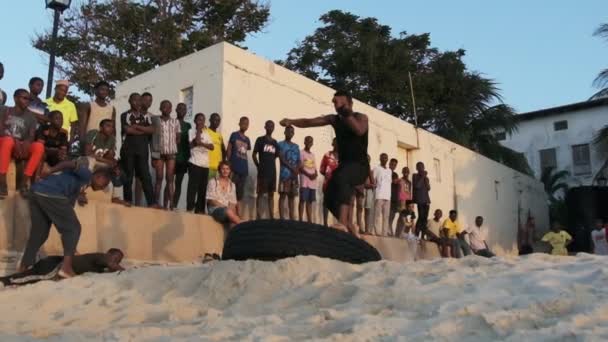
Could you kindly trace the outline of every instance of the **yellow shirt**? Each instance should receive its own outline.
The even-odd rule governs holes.
[[[556,233],[551,231],[544,235],[542,239],[543,242],[548,242],[552,247],[551,255],[563,255],[567,256],[568,252],[566,248],[566,245],[568,241],[572,240],[572,237],[567,232],[562,230]]]
[[[211,151],[209,151],[209,169],[213,170],[217,170],[220,162],[222,161],[222,149],[221,149],[223,142],[223,137],[219,132],[215,132],[209,128],[206,128],[206,130],[209,135],[214,146],[214,149]]]
[[[69,136],[70,132],[71,124],[78,121],[78,116],[75,104],[66,98],[62,102],[56,103],[52,97],[44,101],[48,106],[48,111],[60,111],[63,115],[63,124],[62,128],[66,130]]]
[[[450,218],[446,219],[442,225],[443,230],[444,229],[448,229],[448,238],[455,238],[457,234],[461,232],[461,228],[459,222],[457,221],[452,221]]]

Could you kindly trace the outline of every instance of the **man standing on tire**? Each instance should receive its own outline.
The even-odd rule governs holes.
[[[347,92],[339,91],[334,94],[332,102],[337,113],[310,119],[284,119],[279,123],[283,126],[295,126],[301,128],[318,127],[331,125],[335,131],[340,161],[339,165],[328,184],[327,193],[324,200],[327,207],[334,216],[338,218],[339,224],[335,228],[349,231],[358,238],[359,233],[349,217],[349,210],[351,210],[356,187],[364,183],[369,174],[369,163],[367,159],[368,135],[368,116],[352,110],[352,98]]]

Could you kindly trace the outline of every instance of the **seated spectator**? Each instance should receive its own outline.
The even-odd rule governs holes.
[[[433,219],[429,220],[426,228],[423,232],[423,238],[436,244],[438,248],[440,255],[445,258],[449,257],[451,254],[451,246],[447,238],[441,231],[442,224],[441,220],[442,216],[442,210],[438,209],[435,210]]]
[[[217,177],[209,181],[207,192],[207,202],[208,212],[218,223],[235,225],[240,223],[241,219],[238,214],[237,209],[236,186],[231,180],[230,175],[231,171],[230,166],[226,161],[221,161],[219,167]]]
[[[551,227],[551,231],[547,233],[542,237],[541,241],[548,243],[551,247],[551,255],[558,255],[567,256],[568,254],[567,246],[572,243],[573,239],[569,233],[563,230],[561,223],[555,221]]]
[[[48,106],[48,111],[60,111],[63,115],[63,129],[67,131],[71,142],[73,141],[78,130],[78,114],[74,103],[67,99],[67,95],[69,90],[69,82],[65,80],[56,81],[55,93],[53,97],[49,98],[45,101]]]
[[[69,145],[67,133],[66,131],[62,129],[63,119],[62,113],[58,111],[54,111],[48,114],[49,122],[47,123],[41,124],[36,133],[36,140],[44,145],[45,157],[44,161],[51,167],[57,165],[59,162],[67,160],[68,147]]]
[[[406,208],[400,211],[396,229],[396,237],[400,238],[405,231],[406,239],[415,241],[416,237],[413,233],[415,227],[416,217],[414,209],[415,209],[415,204],[412,200],[406,202]]]
[[[482,227],[484,221],[482,216],[477,216],[475,222],[475,226],[468,228],[467,232],[469,237],[470,246],[474,254],[485,257],[490,258],[495,256],[490,250],[488,246],[486,241],[488,234],[486,227]]]
[[[114,135],[115,129],[114,121],[108,119],[104,119],[99,124],[99,129],[90,130],[86,135],[84,142],[84,154],[90,157],[94,157],[97,162],[103,163],[108,166],[113,167],[117,164],[115,152],[116,146],[116,140]]]
[[[3,277],[0,277],[0,283],[4,286],[20,286],[46,280],[61,280],[58,274],[63,260],[63,256],[48,256],[38,261],[30,268],[25,271]],[[125,269],[120,264],[125,254],[120,249],[112,248],[105,253],[90,253],[73,256],[73,270],[76,275],[80,275],[86,273],[100,273],[121,271]]]
[[[448,239],[451,246],[452,252],[452,257],[457,258],[461,258],[463,253],[465,257],[470,254],[470,249],[464,238],[465,233],[461,228],[460,224],[457,220],[458,214],[456,210],[452,210],[449,212],[449,216],[442,225],[442,229],[445,235]]]
[[[8,189],[6,176],[12,155],[17,161],[28,160],[23,173],[26,179],[18,178],[21,179],[21,184],[17,184],[17,187],[24,196],[28,191],[33,177],[44,154],[44,144],[35,141],[36,120],[32,113],[27,110],[30,100],[30,95],[25,89],[17,89],[14,94],[15,107],[10,107],[0,106],[0,198],[5,198],[8,194]]]
[[[7,95],[0,87],[0,105],[5,105],[6,101],[7,101]],[[4,76],[4,67],[2,63],[0,63],[0,79],[1,81]]]

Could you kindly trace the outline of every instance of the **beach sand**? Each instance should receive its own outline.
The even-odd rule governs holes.
[[[147,266],[118,274],[88,275],[60,282],[46,282],[19,288],[0,289],[0,341],[26,341],[42,339],[53,341],[99,340],[104,341],[277,341],[299,340],[356,341],[494,341],[608,341],[608,258],[582,254],[576,257],[557,257],[538,253],[530,256],[488,259],[469,257],[462,260],[435,260],[401,264],[385,261],[362,265],[354,265],[313,257],[299,257],[272,263],[252,261],[242,262],[224,261],[198,265]]]

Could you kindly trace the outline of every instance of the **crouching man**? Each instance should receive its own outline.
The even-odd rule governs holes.
[[[100,273],[121,271],[125,269],[120,264],[125,254],[119,249],[111,248],[105,253],[91,253],[73,256],[72,265],[75,274],[80,275],[86,273]],[[5,286],[19,286],[34,283],[45,280],[52,280],[60,278],[57,274],[61,268],[64,257],[60,256],[49,256],[38,261],[30,268],[22,272],[3,277],[0,277],[0,283]]]

